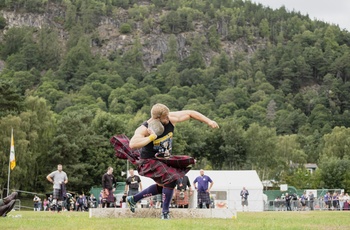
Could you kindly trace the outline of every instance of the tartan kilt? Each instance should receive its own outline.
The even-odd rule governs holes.
[[[110,143],[114,146],[115,154],[116,157],[120,159],[124,159],[129,160],[132,164],[137,165],[137,161],[139,160],[140,156],[140,150],[132,150],[129,146],[129,140],[127,136],[123,134],[114,136],[110,139]]]
[[[184,176],[190,169],[188,162],[193,162],[188,159],[192,157],[187,156],[177,156],[175,157],[171,157],[165,160],[168,164],[165,163],[160,159],[156,158],[146,159],[139,159],[138,173],[139,175],[151,178],[158,184],[162,185],[172,183],[170,182],[176,181],[180,178]],[[167,165],[178,165],[176,166],[182,165],[182,168],[177,168]]]
[[[242,198],[241,201],[241,205],[244,206],[248,206],[248,200],[244,198]]]
[[[59,189],[54,189],[53,192],[53,198],[55,199],[62,200],[60,196],[61,190]]]
[[[180,194],[181,190],[175,190],[175,201],[176,205],[188,205],[189,203],[189,192],[188,190],[184,191],[184,198],[182,199],[180,198]]]
[[[140,159],[140,150],[132,150],[129,146],[129,140],[127,136],[122,134],[114,136],[110,139],[111,144],[113,145],[116,153],[116,157],[129,160],[133,164],[137,167],[139,175],[148,177],[153,179],[157,183],[162,185],[170,183],[182,177],[190,170],[189,166],[195,164],[195,161],[193,157],[183,155],[171,156],[168,158],[160,158]]]
[[[170,157],[164,158],[159,158],[161,157],[155,158],[158,160],[164,163],[169,166],[176,168],[186,168],[190,166],[191,165],[195,164],[195,159],[189,156],[183,155],[171,155]]]
[[[102,200],[103,202],[112,203],[114,202],[114,199],[113,190],[109,190],[105,188],[103,191],[102,196]]]
[[[205,202],[206,204],[210,204],[210,197],[209,193],[204,191],[205,192],[199,191],[198,190],[197,198],[198,204],[203,204]]]

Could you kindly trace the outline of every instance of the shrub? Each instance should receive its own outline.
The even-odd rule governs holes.
[[[131,32],[131,28],[130,24],[126,23],[125,23],[121,25],[120,30],[121,33],[126,34]]]
[[[1,30],[5,28],[7,24],[6,19],[4,17],[0,16],[0,28]]]

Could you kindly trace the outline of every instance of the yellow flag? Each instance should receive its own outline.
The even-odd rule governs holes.
[[[14,146],[14,142],[13,131],[12,129],[11,138],[11,142],[10,157],[10,169],[12,170],[14,169],[16,165],[15,153]]]

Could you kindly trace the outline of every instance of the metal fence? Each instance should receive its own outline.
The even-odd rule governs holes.
[[[350,211],[349,205],[343,205],[338,202],[334,202],[332,201],[327,203],[327,205],[321,197],[320,199],[316,199],[312,201],[307,200],[304,206],[302,204],[299,200],[291,200],[290,205],[290,210],[293,211],[302,211],[323,210],[346,211]],[[287,211],[287,202],[284,200],[269,200],[269,201],[265,203],[264,210],[265,211]]]

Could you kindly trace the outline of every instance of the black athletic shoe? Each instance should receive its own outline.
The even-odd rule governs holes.
[[[167,219],[165,220],[170,219],[170,215],[169,212],[163,212],[161,215],[161,219]]]
[[[128,205],[131,211],[132,212],[134,213],[135,211],[136,203],[133,198],[133,196],[128,196],[126,199]]]

